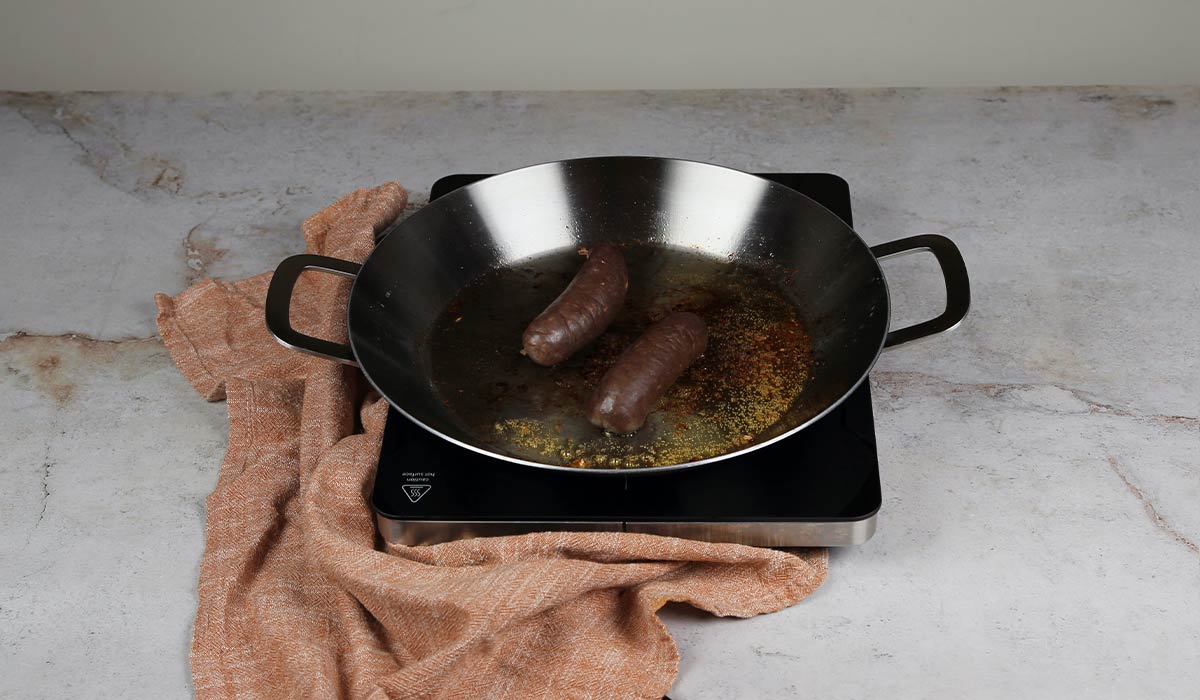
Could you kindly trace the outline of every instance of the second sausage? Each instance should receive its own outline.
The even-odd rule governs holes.
[[[640,429],[657,401],[676,380],[704,351],[707,344],[707,327],[698,315],[688,312],[675,312],[649,327],[618,359],[616,363],[606,372],[588,404],[588,418],[593,425],[615,433],[631,433]]]

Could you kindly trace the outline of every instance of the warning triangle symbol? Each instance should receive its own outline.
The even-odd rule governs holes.
[[[402,490],[412,503],[416,503],[431,489],[431,485],[427,484],[407,484],[402,486]]]

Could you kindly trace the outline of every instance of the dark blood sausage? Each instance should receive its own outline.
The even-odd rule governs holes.
[[[602,378],[587,407],[589,421],[596,426],[615,433],[631,433],[640,429],[657,401],[685,370],[704,352],[708,337],[705,323],[698,315],[688,312],[676,312],[649,327],[618,359]]]
[[[563,361],[601,335],[619,313],[624,302],[628,285],[627,267],[621,251],[613,245],[601,244],[592,248],[585,263],[565,290],[537,317],[529,325],[523,333],[523,348],[526,355],[540,365],[550,366]]]

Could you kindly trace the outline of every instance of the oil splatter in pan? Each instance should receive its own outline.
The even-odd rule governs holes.
[[[792,304],[761,270],[681,250],[638,245],[625,248],[631,283],[625,310],[603,336],[571,359],[552,368],[539,367],[519,354],[522,329],[567,285],[581,264],[574,250],[549,255],[516,267],[493,270],[470,284],[435,323],[430,344],[434,384],[448,409],[488,448],[540,463],[587,468],[634,468],[677,464],[719,456],[749,444],[786,414],[804,388],[811,366],[810,342]],[[663,396],[641,430],[632,436],[605,434],[586,421],[584,404],[604,373],[647,326],[673,311],[694,311],[708,324],[709,343],[705,352]]]

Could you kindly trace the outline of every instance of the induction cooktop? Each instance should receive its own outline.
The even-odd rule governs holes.
[[[391,408],[387,420],[372,497],[380,533],[388,542],[411,545],[429,544],[463,538],[558,530],[643,532],[709,541],[780,547],[855,545],[873,536],[881,495],[870,388],[864,381],[843,403],[807,428],[769,445],[725,460],[673,472],[640,474],[635,470],[614,475],[539,469],[498,459],[455,445],[423,429]],[[761,176],[807,195],[852,225],[848,183],[836,175],[818,173],[766,173]],[[431,200],[488,175],[462,174],[441,178],[431,189]]]

